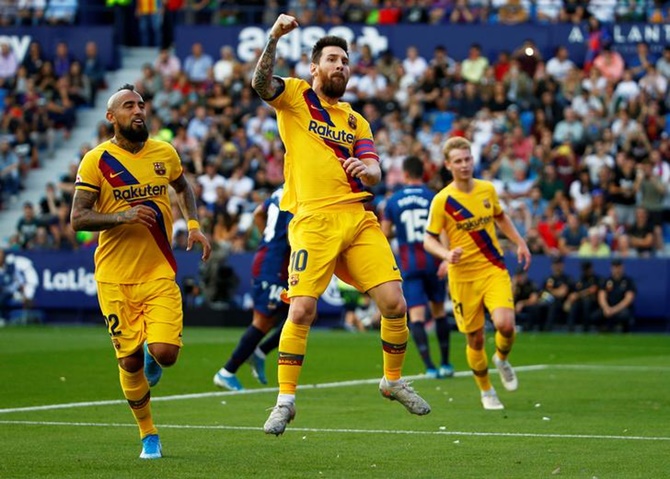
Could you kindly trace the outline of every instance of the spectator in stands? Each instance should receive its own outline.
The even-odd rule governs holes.
[[[468,82],[479,83],[484,75],[484,73],[489,66],[489,62],[487,58],[481,54],[481,46],[477,43],[470,45],[468,57],[461,62],[461,75],[464,80]]]
[[[503,0],[503,1],[498,9],[497,18],[500,23],[508,25],[513,25],[527,22],[530,16],[528,8],[529,4],[526,0],[525,5],[522,0]]]
[[[645,73],[639,82],[640,87],[642,91],[647,93],[652,100],[659,101],[663,101],[668,91],[668,79],[658,71],[655,65],[651,64],[646,67]]]
[[[48,6],[44,15],[46,22],[51,25],[70,25],[75,23],[78,7],[78,0],[49,0]]]
[[[659,73],[661,73],[666,79],[670,80],[670,45],[666,45],[663,50],[662,58],[661,56],[656,63],[656,67]]]
[[[550,76],[559,82],[562,82],[567,76],[569,71],[577,67],[575,64],[569,57],[569,53],[567,49],[564,45],[560,45],[556,50],[555,56],[548,61],[546,65],[546,71]]]
[[[653,66],[658,59],[650,52],[648,44],[645,42],[638,42],[636,46],[636,53],[633,55],[628,57],[626,61],[627,67],[630,71],[634,79],[638,81],[644,76],[649,66]]]
[[[599,71],[608,81],[617,82],[623,77],[625,66],[624,58],[617,52],[612,49],[611,45],[609,45],[604,46],[602,52],[596,56],[593,62],[593,67],[599,70]]]
[[[478,19],[477,14],[471,7],[466,0],[456,0],[454,5],[450,12],[448,17],[450,23],[455,24],[467,24],[474,23]]]
[[[221,47],[220,53],[221,57],[214,65],[214,77],[216,81],[225,85],[226,86],[230,86],[235,70],[241,66],[235,57],[233,49],[230,45],[225,45]]]
[[[633,304],[636,294],[636,286],[634,280],[625,274],[623,264],[620,259],[616,258],[611,261],[611,274],[601,282],[598,294],[598,302],[599,308],[591,317],[591,322],[602,331],[607,331],[612,332],[616,330],[620,330],[628,333],[634,324],[635,319],[633,313]]]
[[[68,90],[68,94],[76,107],[88,105],[91,97],[91,84],[90,79],[86,76],[82,70],[82,66],[80,62],[75,60],[70,64],[70,68],[68,72],[65,76],[67,80]]]
[[[19,65],[16,57],[9,43],[6,39],[0,40],[0,88],[9,90],[12,85]]]
[[[203,52],[202,43],[197,42],[192,45],[191,54],[186,57],[184,64],[184,69],[189,81],[196,85],[199,85],[207,80],[209,71],[213,66],[213,61],[210,55]]]
[[[588,233],[587,240],[582,243],[578,250],[578,256],[583,257],[599,257],[601,258],[610,256],[612,252],[608,244],[604,242],[604,238],[600,229],[596,226],[589,228]]]
[[[55,54],[52,61],[53,65],[54,72],[57,78],[60,78],[66,75],[69,71],[70,65],[73,60],[69,52],[69,48],[66,42],[62,41],[57,42],[55,49]]]
[[[35,26],[43,24],[44,20],[45,11],[47,4],[47,0],[18,0],[17,5],[18,11],[15,26]]]
[[[106,69],[99,57],[97,44],[92,41],[86,42],[85,51],[85,57],[83,67],[83,73],[88,77],[90,84],[90,94],[88,102],[91,106],[95,106],[95,101],[99,90],[106,88]]]
[[[29,75],[33,77],[39,73],[41,67],[45,60],[43,54],[41,46],[38,41],[32,41],[29,46],[28,51],[24,58],[22,63],[26,68]]]
[[[18,221],[16,229],[19,239],[19,243],[24,250],[34,238],[38,227],[42,225],[36,216],[33,204],[27,201],[23,206],[23,215]]]
[[[197,182],[202,186],[203,190],[200,197],[205,204],[212,207],[216,201],[217,197],[217,188],[225,188],[227,183],[225,178],[217,172],[217,167],[216,163],[208,159],[205,163],[204,174],[197,177]]]
[[[590,0],[564,0],[560,15],[560,20],[563,22],[567,22],[575,24],[581,23],[587,16],[586,6],[587,6]]]
[[[418,49],[414,46],[409,46],[406,52],[406,56],[402,63],[404,70],[407,74],[415,79],[415,81],[419,81],[422,77],[424,73],[428,68],[428,63],[423,57],[419,55]]]
[[[578,146],[583,144],[585,137],[585,132],[583,124],[579,120],[575,112],[572,108],[569,107],[564,109],[564,119],[557,123],[553,135],[553,140],[556,145],[571,145]]]
[[[574,331],[577,325],[581,323],[583,332],[587,332],[590,327],[590,321],[591,315],[598,309],[598,291],[601,280],[594,272],[592,261],[583,261],[581,264],[581,276],[574,282],[572,291],[571,291],[565,304],[565,308],[568,313],[567,326],[569,332]]]
[[[655,232],[656,227],[650,220],[648,211],[643,207],[637,207],[635,210],[635,220],[628,230],[627,235],[631,249],[635,252],[638,257],[650,257],[656,254],[661,234],[659,225],[659,231]]]
[[[136,2],[135,10],[135,14],[138,24],[140,36],[140,46],[148,47],[149,46],[156,46],[160,47],[163,44],[162,39],[163,6],[162,0],[141,0]]]
[[[20,165],[19,158],[13,150],[9,141],[7,138],[0,138],[0,190],[3,196],[13,201],[17,199],[21,187],[20,176]]]
[[[557,23],[562,20],[560,19],[563,6],[563,0],[542,0],[541,2],[537,2],[535,8],[536,9],[535,16],[538,21],[544,23]]]
[[[175,79],[181,70],[181,60],[167,48],[161,48],[153,66],[157,73],[163,78]]]
[[[558,247],[559,253],[564,256],[576,254],[587,237],[587,231],[585,226],[580,222],[580,218],[574,214],[569,214],[567,217],[566,225],[559,238]]]

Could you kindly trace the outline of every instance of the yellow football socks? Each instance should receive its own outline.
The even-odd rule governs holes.
[[[492,385],[489,378],[488,369],[488,363],[485,349],[476,350],[467,345],[466,348],[466,356],[468,364],[472,370],[474,379],[478,387],[482,391],[487,391],[491,389]]]
[[[516,332],[511,337],[507,337],[503,336],[500,332],[496,331],[495,336],[495,342],[498,358],[501,360],[506,360],[511,350],[515,340]]]
[[[290,319],[285,322],[281,335],[278,350],[278,372],[279,394],[284,394],[295,395],[298,381],[307,347],[307,339],[310,327],[306,325],[299,325],[294,323]]]
[[[396,381],[401,378],[402,368],[405,356],[407,343],[409,334],[406,317],[399,319],[389,319],[382,317],[381,322],[381,338],[383,350],[384,375],[388,381]]]
[[[124,395],[128,402],[140,430],[140,437],[143,438],[148,435],[153,434],[157,434],[157,430],[153,422],[151,411],[150,398],[150,390],[148,382],[142,369],[136,372],[129,372],[119,367],[120,378],[120,382]]]

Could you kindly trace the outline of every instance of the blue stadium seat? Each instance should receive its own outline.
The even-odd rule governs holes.
[[[534,111],[523,111],[520,115],[520,121],[525,135],[531,134],[530,133],[531,128],[534,121]]]
[[[455,113],[446,111],[447,112],[437,112],[432,116],[433,121],[432,132],[446,133],[452,129],[454,118],[455,120],[456,115]]]
[[[667,113],[665,116],[665,125],[664,132],[666,132],[669,136],[670,134],[670,113]]]

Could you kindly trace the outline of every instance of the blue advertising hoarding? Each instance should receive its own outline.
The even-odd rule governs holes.
[[[94,277],[93,250],[83,250],[74,252],[8,252],[8,259],[21,262],[35,287],[35,307],[42,309],[65,309],[98,310],[96,283]],[[635,302],[635,314],[640,318],[670,319],[670,259],[659,258],[655,259],[630,259],[624,261],[626,274],[630,275],[636,283],[638,292]],[[252,253],[231,255],[226,261],[240,280],[235,294],[235,300],[240,307],[250,308]],[[177,282],[181,285],[186,277],[199,278],[200,256],[196,253],[175,251],[178,268]],[[332,283],[318,304],[319,315],[332,316],[340,314],[341,299]],[[530,278],[541,285],[550,272],[550,258],[543,256],[533,257],[533,263],[529,271]],[[565,272],[571,278],[577,278],[580,273],[580,262],[578,258],[568,257],[565,261]],[[602,277],[609,274],[609,260],[593,259],[593,264],[596,273]],[[507,265],[510,270],[515,269],[515,258],[507,257]]]

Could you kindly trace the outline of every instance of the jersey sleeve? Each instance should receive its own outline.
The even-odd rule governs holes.
[[[273,97],[269,99],[264,99],[267,103],[277,110],[288,109],[292,106],[294,99],[299,91],[303,86],[304,80],[296,78],[284,78],[275,76],[272,78],[279,80],[282,85],[277,91]]]
[[[497,192],[495,188],[491,182],[488,185],[490,192],[493,211],[493,218],[497,218],[504,213],[504,211],[500,203],[499,197]]]
[[[447,195],[440,193],[435,196],[431,202],[426,230],[426,232],[435,236],[439,236],[442,231],[446,229],[446,223],[445,204]]]
[[[172,145],[166,143],[167,151],[166,155],[169,159],[170,168],[169,171],[170,173],[169,182],[172,182],[178,179],[183,173],[183,168],[181,160],[178,153]]]
[[[356,139],[353,148],[354,153],[353,156],[362,160],[367,158],[372,159],[378,162],[380,161],[376,149],[373,136],[369,122],[359,114],[355,112],[349,114],[361,125],[357,128]]]
[[[86,154],[80,163],[75,180],[75,189],[79,189],[99,193],[101,190],[103,176],[98,164],[95,151],[94,149]]]

